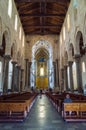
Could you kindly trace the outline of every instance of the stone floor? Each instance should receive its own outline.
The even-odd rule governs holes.
[[[70,123],[64,122],[60,115],[58,114],[56,110],[45,95],[44,94],[40,100],[40,97],[38,96],[36,101],[33,107],[25,121],[22,123],[0,123],[0,130],[85,130],[86,128],[86,123]]]

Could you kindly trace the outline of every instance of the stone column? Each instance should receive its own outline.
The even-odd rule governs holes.
[[[24,69],[20,69],[21,73],[20,82],[20,92],[24,91],[23,90],[23,75]]]
[[[61,89],[60,87],[61,91],[64,91],[64,69],[62,67],[61,72],[61,87],[60,85]]]
[[[56,58],[56,86],[59,87],[59,75],[58,64],[58,60]]]
[[[72,64],[74,63],[71,61],[68,62],[69,68],[69,74],[70,84],[70,88],[73,93],[74,88],[73,77]]]
[[[76,69],[77,81],[77,85],[78,91],[79,93],[83,93],[82,82],[82,77],[81,66],[80,62],[81,64],[80,59],[81,61],[80,55],[76,55],[74,56],[76,64]]]
[[[67,70],[67,66],[64,66],[64,87],[67,92],[68,89],[68,77]]]
[[[9,66],[9,62],[11,58],[10,59],[10,55],[5,55],[4,58],[4,67],[3,80],[3,93],[6,94],[8,90],[8,76]]]
[[[54,70],[54,84],[56,88],[56,62],[53,62]]]
[[[15,72],[16,63],[18,63],[16,61],[12,61],[13,66],[12,75],[12,80],[11,89],[13,93],[15,89],[15,75],[16,77]]]
[[[17,65],[16,68],[17,66],[17,89],[19,93],[20,91],[20,74],[21,66]]]
[[[28,85],[30,88],[30,74],[31,62],[28,62]]]
[[[25,59],[25,87],[27,90],[28,86],[28,59]]]

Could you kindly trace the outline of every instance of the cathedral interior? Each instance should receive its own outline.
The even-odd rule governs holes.
[[[86,130],[86,0],[0,0],[0,129],[7,130],[21,130],[70,130]],[[63,100],[66,98],[68,100]]]

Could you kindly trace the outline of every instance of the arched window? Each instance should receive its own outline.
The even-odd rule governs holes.
[[[78,2],[77,0],[74,0],[73,4],[74,10],[74,19],[76,22],[77,18],[77,14]]]
[[[64,42],[66,37],[65,34],[65,25],[63,28],[63,36]]]
[[[19,38],[21,41],[22,30],[20,26],[19,33]]]
[[[68,13],[67,19],[67,23],[68,33],[70,30],[70,15]]]
[[[23,48],[24,46],[25,39],[23,34],[23,39],[22,44]]]
[[[62,36],[60,34],[60,44],[62,44]]]
[[[15,29],[17,32],[18,22],[18,18],[16,13],[15,18]]]
[[[82,62],[82,70],[83,74],[85,71],[86,73],[85,62]]]
[[[11,19],[12,13],[12,0],[9,0],[8,3],[8,14]]]

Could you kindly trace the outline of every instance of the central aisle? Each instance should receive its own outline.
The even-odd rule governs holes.
[[[86,123],[70,123],[64,122],[60,115],[58,113],[49,100],[45,95],[42,95],[42,96],[41,100],[39,96],[38,96],[35,103],[32,108],[30,112],[24,122],[20,123],[0,123],[0,130],[85,130],[86,128]]]
[[[61,116],[56,110],[49,100],[45,95],[42,95],[42,96],[41,100],[39,96],[38,96],[37,100],[32,109],[29,115],[26,120],[27,124],[29,125],[29,129],[27,130],[85,130],[86,128],[86,123],[70,123],[64,122]]]
[[[59,116],[56,110],[45,95],[42,95],[42,96],[41,100],[39,96],[38,96],[37,100],[34,106],[31,111],[31,112],[28,117],[28,122],[30,125],[31,123],[34,128],[35,128],[39,127],[37,128],[46,128],[46,130],[50,129],[51,130],[52,127],[52,130],[53,130],[53,127],[55,129],[57,125],[57,123],[61,123],[62,122],[60,114]]]

